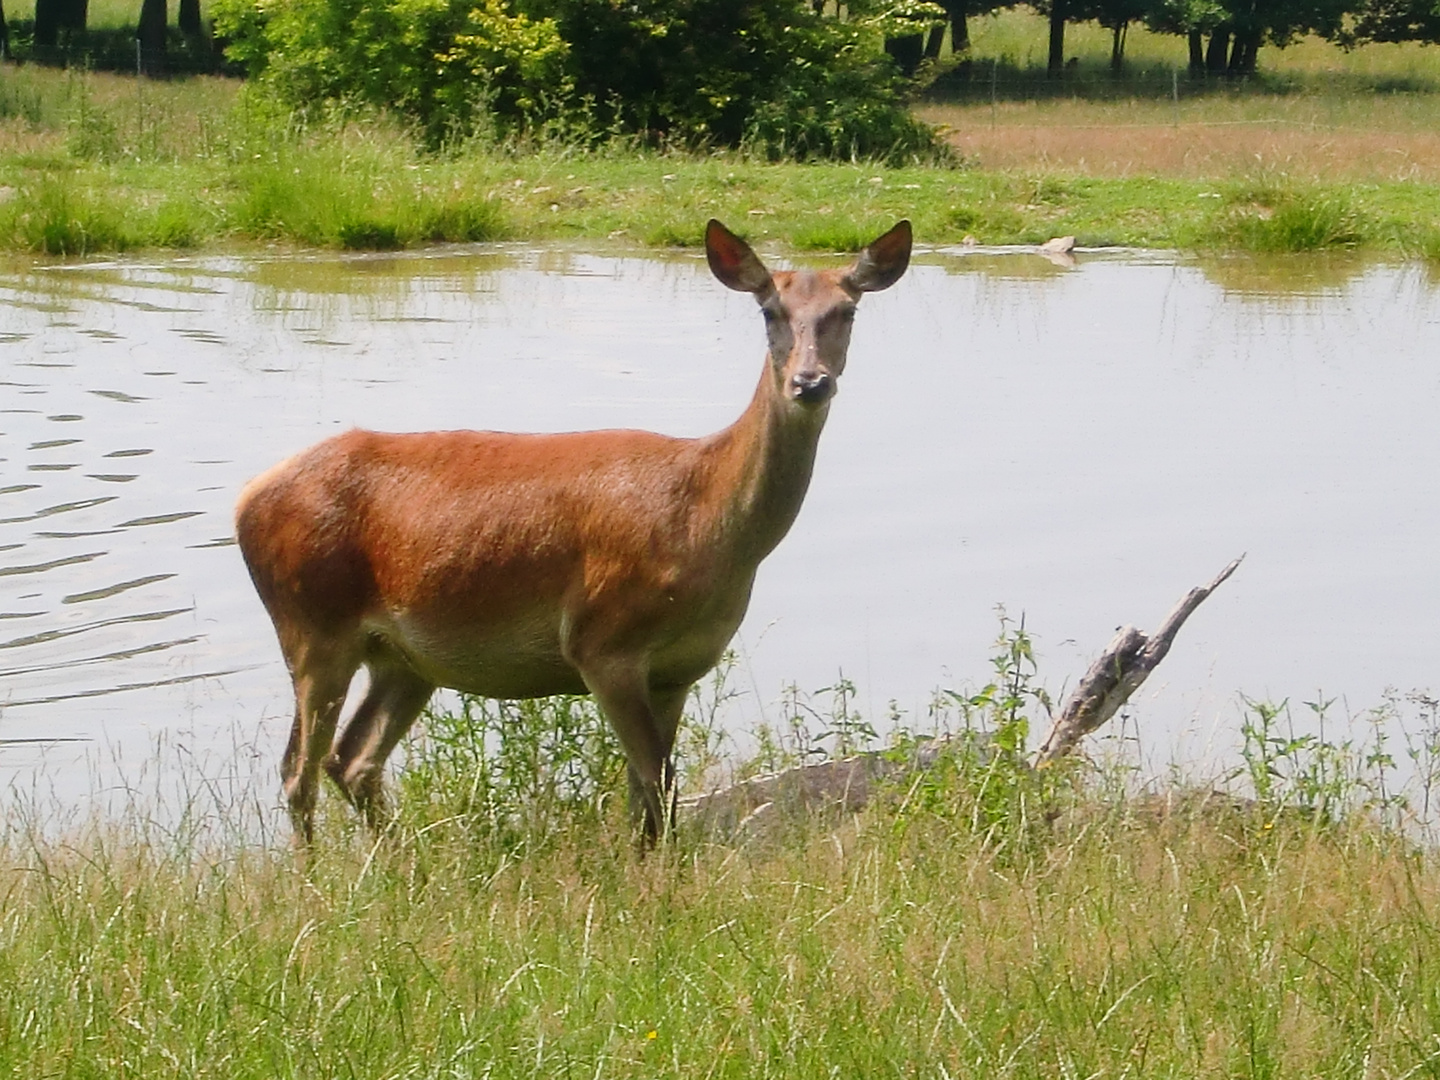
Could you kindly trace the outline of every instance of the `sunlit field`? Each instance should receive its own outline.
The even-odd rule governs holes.
[[[951,141],[968,161],[985,170],[1039,169],[1102,177],[1169,176],[1203,179],[1268,176],[1305,180],[1437,181],[1440,170],[1440,49],[1416,44],[1365,46],[1348,52],[1319,39],[1304,38],[1283,49],[1267,45],[1260,50],[1258,76],[1249,80],[1191,79],[1184,39],[1135,27],[1128,33],[1124,77],[1115,80],[1109,69],[1111,33],[1093,23],[1067,27],[1066,54],[1077,62],[1061,81],[1044,79],[1047,24],[1032,12],[1012,11],[971,21],[972,61],[967,78],[943,74],[917,110],[922,117],[951,129]]]

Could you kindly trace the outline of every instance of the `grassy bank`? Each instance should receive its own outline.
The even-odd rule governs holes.
[[[1282,251],[1344,246],[1407,254],[1440,251],[1440,185],[1375,173],[1341,179],[1267,163],[1200,172],[1178,169],[1106,175],[1103,170],[1036,163],[991,169],[962,158],[954,168],[881,169],[866,164],[796,165],[760,163],[738,155],[659,154],[624,148],[585,153],[568,150],[564,131],[520,152],[475,143],[440,154],[421,154],[404,132],[377,120],[298,131],[227,81],[201,78],[164,83],[13,67],[0,72],[0,248],[63,256],[142,249],[278,243],[377,249],[437,242],[497,239],[616,238],[652,245],[697,244],[705,219],[717,215],[754,237],[804,249],[853,248],[902,215],[911,218],[925,243],[1034,243],[1073,233],[1081,244]],[[988,128],[990,107],[982,120],[957,122],[956,145]],[[1085,105],[1071,101],[1045,106],[1073,111]]]
[[[0,1072],[17,1077],[690,1077],[1417,1076],[1440,1072],[1440,874],[1434,858],[1373,812],[1335,813],[1287,762],[1375,770],[1358,756],[1285,751],[1261,714],[1246,739],[1255,766],[1274,781],[1249,802],[1183,789],[1130,797],[1115,773],[1030,775],[999,757],[962,753],[855,817],[801,819],[771,835],[736,841],[684,831],[674,846],[642,860],[633,852],[603,750],[583,762],[566,752],[590,744],[598,719],[582,702],[559,701],[527,714],[529,737],[498,756],[466,738],[472,725],[437,720],[430,743],[412,746],[394,832],[375,845],[333,805],[308,868],[279,842],[206,845],[187,822],[167,831],[138,816],[47,840],[10,817],[0,845]],[[541,746],[563,769],[528,768]],[[1002,740],[1009,701],[992,702]]]

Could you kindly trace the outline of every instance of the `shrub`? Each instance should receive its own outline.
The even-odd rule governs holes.
[[[292,107],[349,102],[393,109],[419,123],[431,143],[496,130],[500,134],[563,131],[570,140],[599,140],[617,133],[656,143],[696,146],[748,146],[767,157],[861,157],[900,160],[939,154],[932,130],[907,114],[901,96],[906,84],[881,48],[886,21],[858,3],[849,19],[820,17],[805,0],[439,0],[216,0],[217,28],[229,38],[228,53]]]
[[[292,107],[304,109],[336,102],[391,108],[420,122],[432,142],[455,130],[471,131],[478,111],[513,123],[536,116],[545,97],[565,94],[567,87],[563,66],[567,48],[553,21],[512,14],[504,0],[321,0],[284,0],[262,4],[254,0],[218,0],[215,9],[217,30],[229,38],[228,54]]]

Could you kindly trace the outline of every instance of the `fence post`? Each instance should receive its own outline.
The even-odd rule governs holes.
[[[994,58],[992,62],[991,95],[991,108],[992,132],[996,127],[996,107],[998,72],[998,58]]]

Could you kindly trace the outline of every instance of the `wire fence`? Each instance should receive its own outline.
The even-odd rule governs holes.
[[[73,69],[130,73],[155,77],[226,73],[239,74],[239,70],[225,61],[222,45],[207,34],[187,35],[175,27],[168,27],[163,47],[145,47],[133,27],[60,31],[54,44],[36,44],[33,21],[28,20],[9,21],[7,60]]]
[[[1190,69],[1186,63],[1134,65],[1113,73],[1107,64],[1082,65],[1073,62],[1052,77],[1044,68],[1022,67],[1012,60],[987,58],[969,61],[940,76],[927,88],[923,99],[929,103],[974,105],[1073,100],[1116,103],[1131,101],[1151,103],[1168,102],[1179,107],[1183,102],[1220,96],[1344,94],[1360,92],[1391,94],[1404,93],[1425,94],[1440,93],[1440,82],[1411,74],[1363,75],[1265,71],[1243,74]]]

